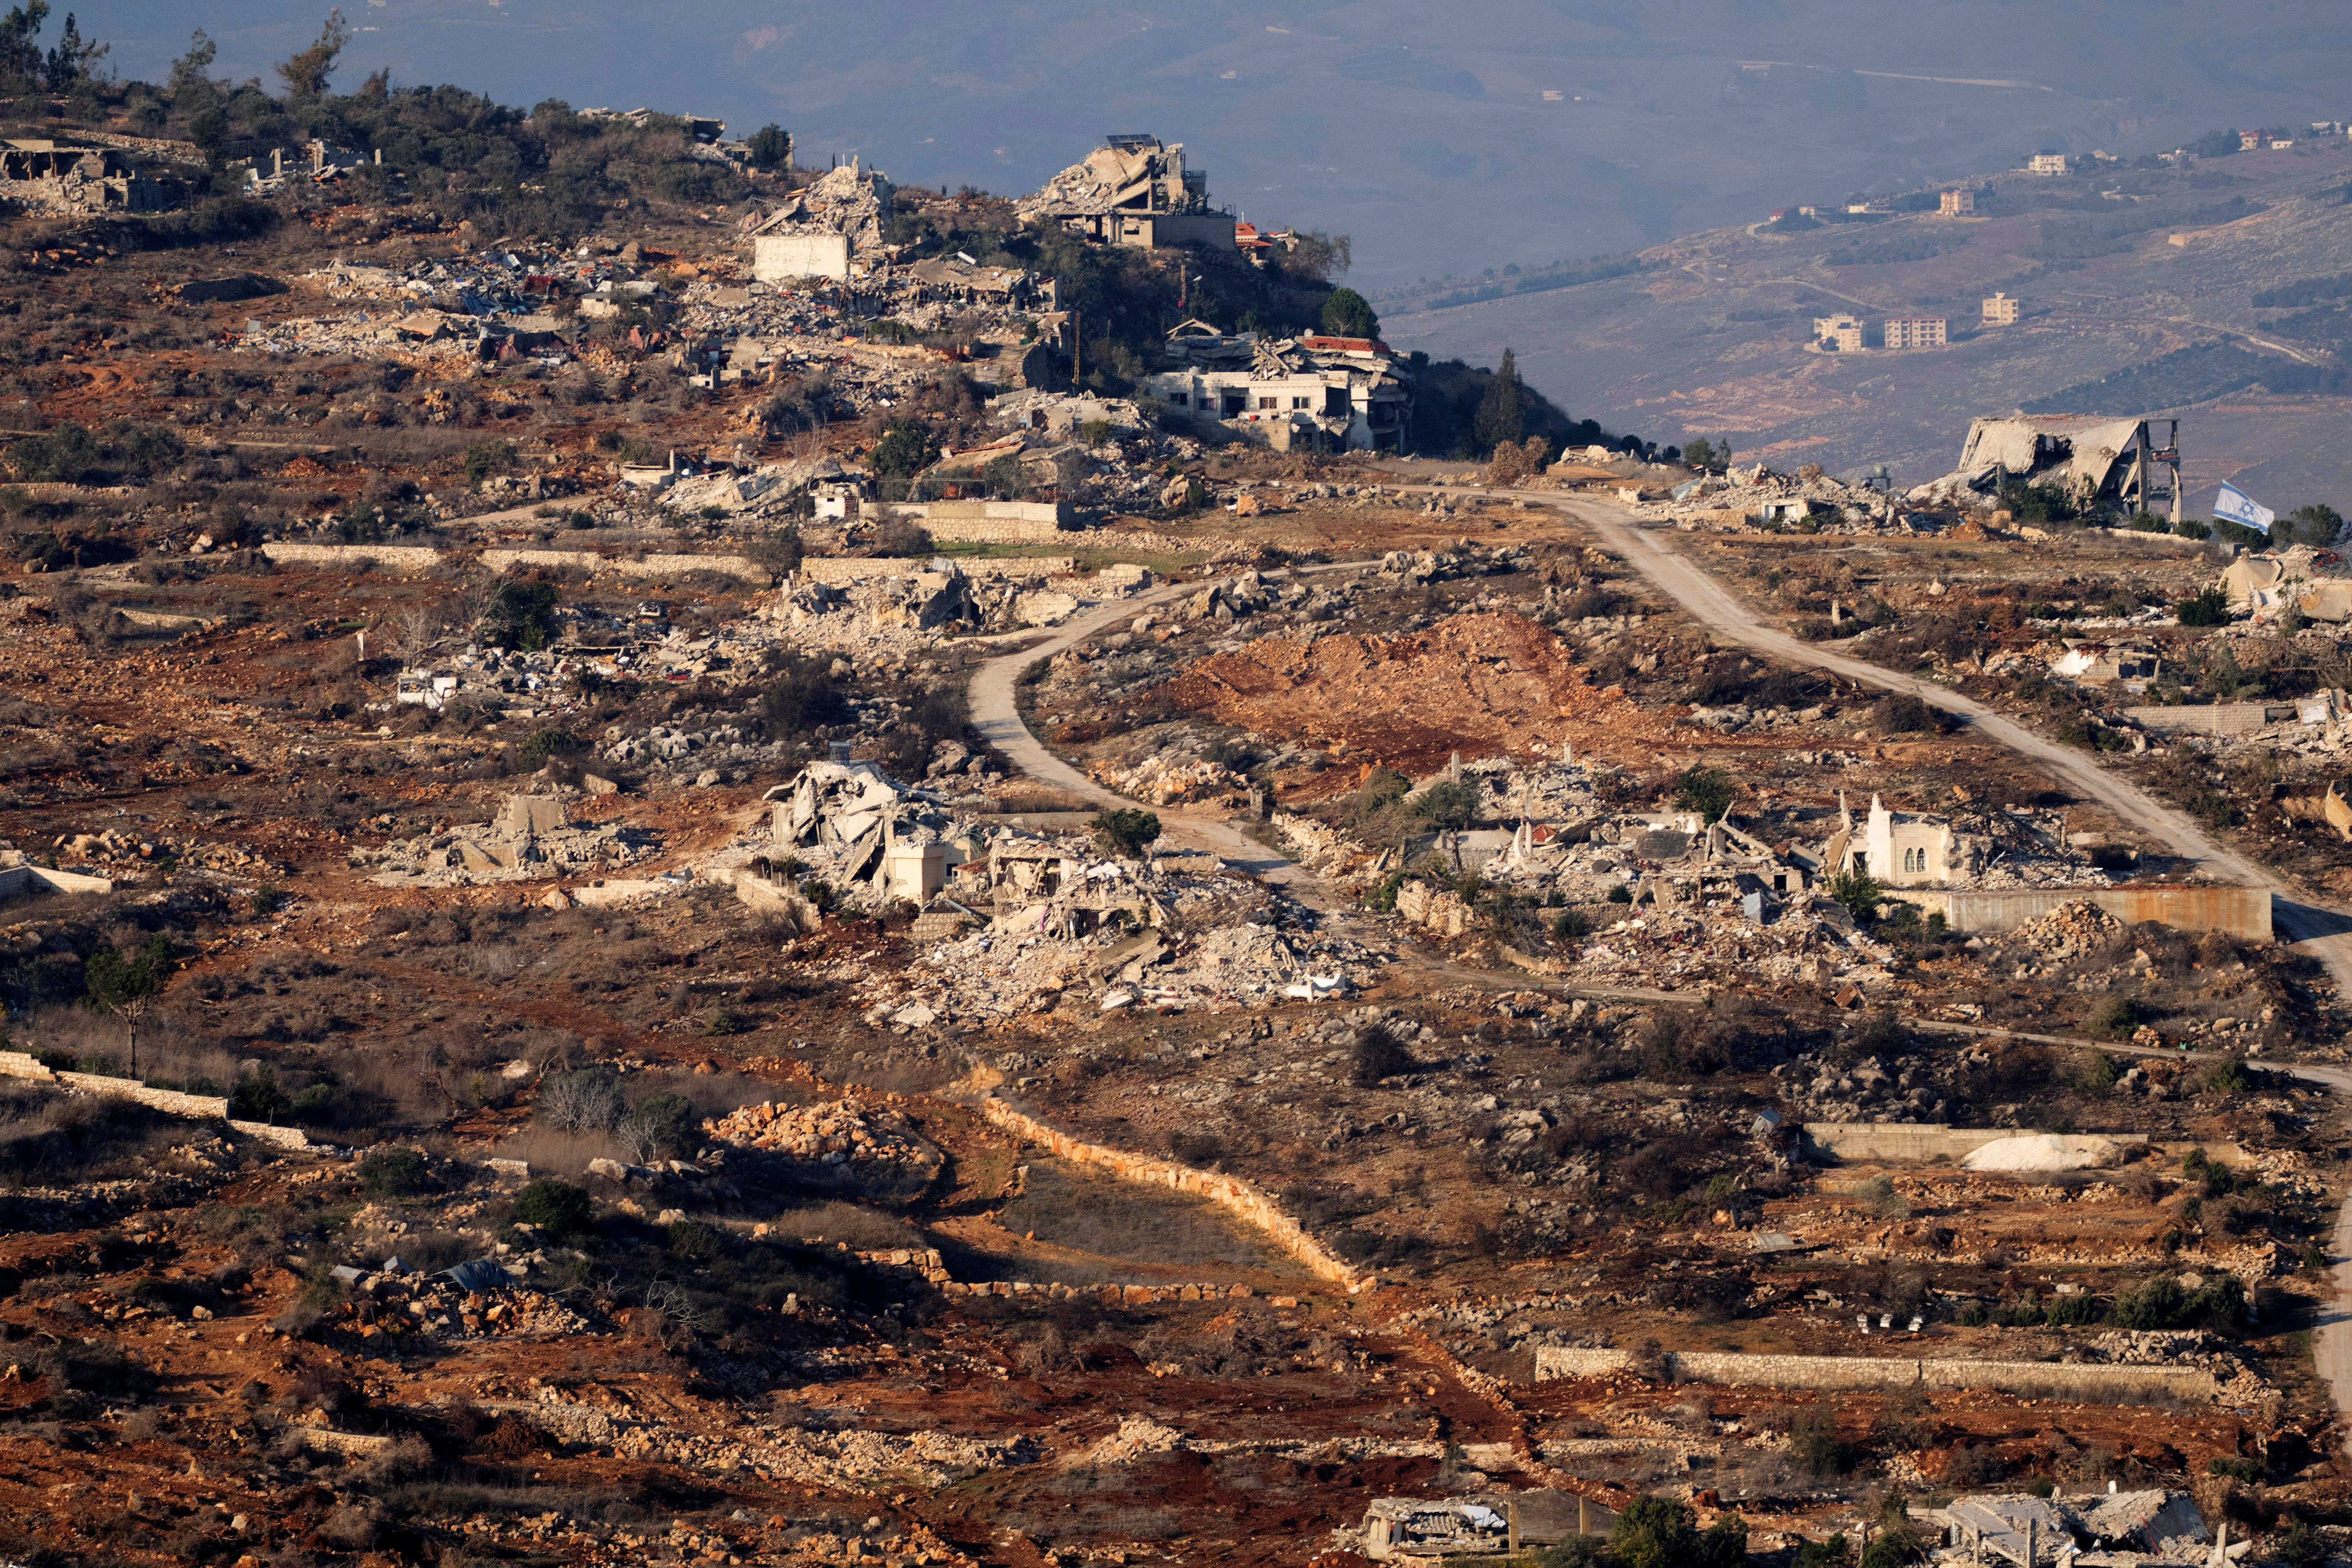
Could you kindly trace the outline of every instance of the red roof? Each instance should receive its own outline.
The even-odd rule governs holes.
[[[1310,352],[1366,353],[1393,358],[1392,352],[1384,342],[1372,339],[1311,334],[1301,340],[1303,346]]]

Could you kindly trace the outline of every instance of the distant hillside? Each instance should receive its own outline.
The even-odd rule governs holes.
[[[1737,454],[1852,471],[1886,461],[1906,483],[1948,470],[1971,416],[2014,410],[2181,414],[2193,505],[2231,478],[2277,505],[2352,499],[2335,437],[2352,411],[2352,148],[2342,137],[2234,156],[2100,165],[2061,178],[2007,173],[1976,185],[1978,216],[1948,219],[1931,212],[1823,215],[1823,221],[1713,229],[1588,268],[1591,277],[1529,289],[1516,278],[1451,282],[1382,300],[1386,334],[1398,345],[1486,364],[1513,346],[1522,376],[1573,413],[1660,441],[1728,440]],[[1889,315],[1945,317],[1951,342],[1944,349],[1838,355],[1812,345],[1812,320],[1840,311],[1862,318],[1875,346]],[[1985,325],[1980,301],[1999,290],[2021,301],[2016,325]]]

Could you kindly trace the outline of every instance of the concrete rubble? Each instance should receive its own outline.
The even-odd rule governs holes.
[[[511,796],[493,821],[476,827],[443,831],[388,841],[379,848],[353,848],[349,857],[354,868],[377,868],[372,880],[383,887],[449,887],[583,876],[618,870],[658,854],[662,837],[654,829],[624,824],[575,821],[566,794]]]

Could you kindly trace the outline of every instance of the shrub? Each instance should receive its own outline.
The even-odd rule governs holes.
[[[1358,1087],[1376,1087],[1384,1078],[1407,1075],[1419,1070],[1421,1064],[1393,1031],[1384,1024],[1367,1028],[1358,1035],[1354,1047],[1351,1079]]]
[[[414,1149],[395,1146],[382,1146],[370,1150],[359,1162],[358,1173],[362,1185],[367,1192],[379,1196],[406,1196],[426,1192],[433,1185],[429,1166],[423,1155]]]
[[[255,1072],[239,1079],[227,1097],[229,1120],[270,1123],[291,1111],[294,1103],[278,1084],[272,1068],[264,1064]]]
[[[1872,710],[1873,723],[1882,732],[1889,734],[1931,732],[1940,729],[1940,717],[1937,710],[1915,694],[1898,693],[1883,698]]]
[[[1868,1179],[1856,1189],[1856,1201],[1864,1212],[1876,1218],[1894,1219],[1907,1217],[1910,1212],[1908,1205],[1895,1189],[1890,1178],[1882,1174]]]
[[[528,737],[518,749],[519,759],[529,764],[542,763],[552,757],[572,755],[584,749],[586,744],[574,731],[558,725],[540,729]]]
[[[2137,1001],[2130,996],[2110,996],[2095,1007],[2084,1022],[2086,1029],[2096,1037],[2112,1039],[2127,1038],[2144,1022]],[[2110,1059],[2110,1070],[2106,1082],[2111,1085],[2115,1078]]]
[[[2179,602],[2174,607],[2179,624],[2184,626],[2211,626],[2225,624],[2228,618],[2229,607],[2225,592],[2218,584],[2207,588],[2193,597]]]
[[[1477,818],[1482,802],[1481,793],[1475,784],[1465,780],[1446,780],[1432,785],[1412,803],[1414,812],[1439,827],[1452,829],[1465,828]]]
[[[1097,846],[1107,854],[1131,859],[1140,858],[1146,847],[1161,837],[1161,823],[1155,814],[1131,808],[1120,808],[1102,812],[1094,818],[1091,825]]]
[[[1843,1471],[1844,1455],[1836,1432],[1834,1409],[1827,1400],[1817,1400],[1799,1412],[1790,1425],[1790,1457],[1818,1477],[1826,1477]]]
[[[2259,1483],[2264,1479],[2265,1471],[2260,1461],[2250,1458],[2216,1457],[2209,1460],[2207,1473],[2213,1476],[2231,1478],[2250,1484]]]
[[[533,1120],[562,1131],[593,1132],[612,1129],[620,1119],[623,1109],[622,1090],[616,1076],[604,1068],[551,1074],[541,1084],[532,1107]]]
[[[1673,803],[1679,808],[1697,812],[1705,823],[1714,823],[1725,816],[1736,796],[1736,786],[1725,769],[1694,764],[1684,771],[1677,779]]]
[[[701,1144],[699,1119],[692,1103],[674,1092],[664,1092],[649,1097],[632,1110],[618,1124],[618,1135],[644,1160],[666,1150],[674,1157],[683,1157]]]
[[[1746,1558],[1748,1528],[1738,1513],[1725,1513],[1703,1533],[1696,1528],[1695,1515],[1687,1503],[1646,1494],[1634,1500],[1620,1513],[1609,1546],[1609,1558],[1620,1568],[1738,1568]]]
[[[2218,1062],[2200,1078],[2199,1086],[2201,1091],[2228,1094],[2242,1094],[2252,1090],[2255,1083],[2247,1069],[2244,1057],[2232,1055]]]
[[[526,1185],[514,1203],[514,1218],[536,1226],[558,1237],[581,1235],[589,1229],[593,1213],[590,1197],[584,1190],[552,1179],[541,1179]]]

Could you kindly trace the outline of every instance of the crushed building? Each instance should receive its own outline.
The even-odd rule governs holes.
[[[749,230],[753,279],[773,285],[810,277],[846,282],[883,244],[883,232],[893,214],[894,187],[883,171],[864,168],[855,157],[850,163],[829,171],[809,186],[784,200]]]
[[[2010,479],[2058,486],[2079,509],[2116,508],[2153,512],[2160,500],[2168,503],[2176,524],[2181,516],[2178,420],[2065,415],[1979,417],[1972,421],[1954,472],[1911,491],[1913,500],[1948,500],[1962,491],[1996,494]],[[2161,442],[2152,432],[2157,422],[2168,427]]]
[[[1087,158],[1057,174],[1040,190],[1015,204],[1021,221],[1046,220],[1100,243],[1147,249],[1172,246],[1206,246],[1230,249],[1235,247],[1236,224],[1234,215],[1210,207],[1206,172],[1186,166],[1183,143],[1165,143],[1149,134],[1112,134]]]
[[[79,216],[159,211],[174,205],[180,193],[177,182],[162,180],[138,172],[121,152],[110,148],[72,145],[42,139],[0,141],[0,198],[53,216]]]
[[[1217,426],[1278,450],[1400,449],[1412,414],[1413,382],[1383,342],[1312,334],[1276,342],[1258,334],[1225,335],[1194,321],[1175,328],[1165,341],[1165,354],[1176,364],[1144,378],[1143,392],[1197,426]]]

